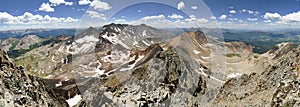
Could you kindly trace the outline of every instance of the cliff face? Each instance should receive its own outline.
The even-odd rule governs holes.
[[[41,106],[45,107],[49,106],[62,107],[68,106],[66,102],[63,99],[56,95],[52,89],[47,87],[45,82],[42,80],[36,77],[30,76],[32,75],[27,75],[24,70],[23,67],[16,67],[14,63],[8,56],[6,52],[0,49],[0,106],[10,106],[8,107],[15,106]]]
[[[300,46],[292,49],[283,55],[279,57],[277,61],[273,64],[268,67],[267,69],[260,73],[253,73],[249,75],[245,75],[245,74],[240,77],[231,79],[226,82],[221,88],[218,95],[214,102],[214,106],[277,106],[283,106],[296,107],[300,106],[299,93],[300,93],[299,89],[300,71],[299,67],[300,61]]]

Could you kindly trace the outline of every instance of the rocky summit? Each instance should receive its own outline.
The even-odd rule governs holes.
[[[21,106],[19,107],[30,106],[35,106],[54,107],[58,107],[67,106],[67,103],[50,88],[46,84],[42,79],[27,74],[23,67],[16,67],[13,60],[9,58],[6,52],[0,49],[0,102],[0,106],[8,107],[17,106],[15,107]]]

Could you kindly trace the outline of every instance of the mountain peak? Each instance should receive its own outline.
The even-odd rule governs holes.
[[[265,53],[264,55],[270,56],[272,58],[279,58],[279,57],[284,55],[296,47],[297,47],[297,45],[289,42],[285,42],[283,43],[277,44],[274,48]]]

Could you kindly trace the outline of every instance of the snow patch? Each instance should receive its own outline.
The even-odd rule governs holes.
[[[49,75],[45,77],[43,78],[49,78],[53,77],[53,75]]]
[[[145,45],[150,46],[150,44],[149,44],[145,41],[144,40],[142,41]]]
[[[91,43],[86,43],[84,44],[80,47],[75,46],[74,49],[75,47],[75,53],[86,53],[93,50],[95,47],[96,43],[89,42]]]
[[[107,36],[107,34],[103,35],[102,37],[108,40],[112,43],[114,44],[118,44],[122,46],[127,49],[130,49],[130,47],[129,47],[125,44],[114,34],[114,36]]]
[[[86,36],[82,38],[75,40],[76,43],[80,43],[81,45],[81,43],[90,42],[95,42],[99,41],[99,39],[94,37],[94,35],[88,35],[90,36]]]
[[[196,54],[200,54],[201,52],[197,50],[193,50],[194,53]]]
[[[58,52],[62,52],[64,48],[64,46],[60,46],[58,50]]]
[[[227,78],[233,78],[238,77],[243,75],[239,73],[232,73],[228,75],[227,74]]]
[[[147,36],[147,31],[145,29],[142,33],[142,36]]]
[[[78,95],[74,96],[74,97],[67,100],[66,101],[69,105],[71,107],[75,106],[82,98],[81,95]]]
[[[119,70],[121,71],[127,71],[133,69],[138,61],[139,61],[143,58],[145,57],[143,56],[139,56],[139,58],[135,61],[136,62],[130,65],[128,65],[128,68],[123,68]],[[133,60],[131,59],[130,61],[133,61],[134,59]],[[129,63],[129,62],[128,61],[128,63]]]
[[[113,50],[111,54],[104,57],[101,59],[105,62],[115,63],[119,63],[122,62],[128,58],[130,54],[127,54],[117,50]]]
[[[54,60],[55,56],[53,55],[52,55],[52,59],[50,60],[53,62],[57,62]]]
[[[62,86],[62,82],[57,83],[59,84],[55,84],[56,87],[58,87]]]

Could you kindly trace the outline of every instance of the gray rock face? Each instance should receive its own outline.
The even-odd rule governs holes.
[[[77,105],[80,106],[86,105],[90,106],[126,106],[130,107],[141,106],[194,106],[207,105],[204,103],[200,103],[203,101],[207,101],[208,96],[213,99],[213,90],[206,85],[207,77],[203,76],[196,72],[186,67],[185,63],[181,59],[179,54],[173,49],[162,51],[159,45],[151,45],[145,52],[144,54],[150,53],[151,58],[148,58],[148,60],[132,70],[125,72],[121,72],[113,74],[107,77],[103,77],[95,80],[95,79],[83,84],[91,84],[84,87],[90,87],[84,91],[83,96],[83,101]],[[155,51],[157,53],[152,53]]]
[[[300,56],[299,58],[300,50],[300,46],[296,47],[284,55],[281,56],[275,64],[270,66],[263,72],[259,74],[253,73],[249,75],[242,75],[241,77],[228,80],[220,90],[219,94],[214,102],[214,106],[295,106],[299,106],[299,84],[298,82],[300,78],[299,74],[300,74],[299,70]]]
[[[298,80],[285,80],[284,82],[283,80],[277,88],[273,95],[272,102],[271,101],[271,106],[282,106],[299,107],[300,105],[300,96],[299,98],[300,92],[300,81]]]
[[[62,107],[67,106],[67,103],[61,98],[54,93],[54,91],[49,88],[43,80],[33,76],[27,75],[22,67],[16,67],[14,63],[7,55],[4,51],[0,49],[0,102],[0,106],[9,106],[7,107],[16,106],[43,106],[48,107],[46,106],[54,107],[52,106],[58,107]]]

